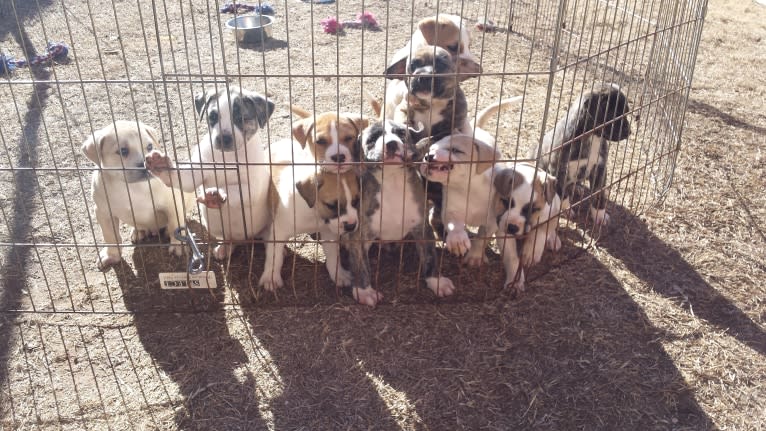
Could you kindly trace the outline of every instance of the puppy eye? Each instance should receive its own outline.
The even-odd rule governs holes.
[[[322,146],[326,146],[327,144],[327,140],[324,138],[319,138],[316,142],[316,144]]]
[[[344,143],[351,143],[355,138],[352,136],[348,136],[344,138]]]
[[[457,53],[459,48],[459,46],[458,44],[454,44],[447,47],[448,50],[453,53]]]
[[[503,205],[506,209],[509,208],[509,199],[507,198],[500,198],[500,200]]]
[[[218,113],[215,111],[213,111],[208,113],[208,121],[211,126],[213,126],[216,124],[217,124],[219,117]]]
[[[129,153],[129,148],[125,147],[119,149],[118,154],[119,154],[123,157],[127,157]]]
[[[516,204],[514,199],[512,199],[511,198],[509,207],[511,208],[515,208]]]
[[[335,201],[331,203],[325,203],[325,205],[328,209],[334,213],[337,213],[338,209],[338,205],[337,201]]]
[[[153,149],[153,145],[150,143],[149,143],[146,148],[147,152],[151,152]]]
[[[459,149],[455,148],[451,148],[450,151],[454,154],[465,154],[465,152]]]
[[[357,208],[359,207],[360,200],[359,197],[355,197],[352,201],[351,203],[352,207]]]
[[[418,59],[415,60],[411,61],[410,66],[411,70],[414,70],[423,66],[422,62]]]

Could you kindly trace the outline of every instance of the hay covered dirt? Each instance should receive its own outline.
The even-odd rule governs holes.
[[[661,205],[647,209],[648,198],[621,192],[611,208],[616,225],[591,243],[587,226],[564,228],[565,249],[532,272],[526,293],[514,298],[498,289],[503,277],[498,256],[479,271],[461,267],[458,260],[445,255],[442,267],[461,287],[459,296],[441,301],[411,282],[418,270],[412,250],[386,249],[373,259],[387,301],[373,311],[336,296],[323,267],[315,264],[313,245],[293,246],[285,264],[286,289],[277,298],[253,288],[262,264],[263,246],[243,247],[229,263],[218,268],[219,281],[228,287],[213,294],[159,291],[156,273],[185,266],[154,245],[127,249],[125,263],[104,274],[94,270],[95,249],[71,245],[94,241],[88,215],[87,162],[79,153],[79,142],[94,128],[126,112],[163,125],[169,147],[183,151],[200,137],[190,98],[195,85],[182,80],[192,72],[243,74],[242,84],[255,86],[281,103],[293,102],[318,110],[365,109],[360,84],[381,95],[383,80],[366,77],[329,78],[333,74],[377,74],[386,63],[379,46],[390,52],[410,34],[409,19],[391,22],[387,32],[367,34],[371,42],[360,47],[355,29],[338,38],[322,34],[318,25],[295,23],[263,48],[236,49],[229,35],[208,27],[206,1],[163,6],[186,20],[147,21],[149,4],[116,1],[112,4],[133,12],[115,17],[110,3],[39,1],[24,7],[3,1],[0,40],[5,51],[24,42],[37,47],[56,30],[92,41],[72,51],[77,61],[35,77],[54,83],[2,86],[4,124],[0,124],[3,166],[42,166],[50,169],[1,171],[2,240],[34,238],[39,247],[3,246],[1,303],[0,317],[0,429],[639,429],[762,429],[766,410],[766,336],[764,332],[766,256],[766,116],[763,107],[766,96],[766,9],[751,1],[711,0],[699,50],[673,183]],[[506,157],[539,134],[545,79],[533,74],[528,79],[467,81],[466,90],[480,107],[500,93],[528,95],[522,117],[498,125],[497,136],[507,136]],[[486,43],[507,55],[484,63],[497,72],[514,58],[536,70],[546,67],[544,56],[503,33],[488,35]],[[282,108],[262,135],[273,142],[289,128],[289,115]],[[294,1],[278,7],[277,17],[309,17],[311,4]],[[251,69],[225,70],[227,63],[206,53],[222,49]],[[259,80],[257,74],[287,72],[307,78]],[[153,78],[177,74],[179,85],[155,86]],[[338,15],[351,19],[362,6],[344,4]],[[556,82],[553,97],[568,103],[565,84]],[[386,2],[369,2],[367,9],[387,12]],[[200,36],[181,36],[191,20]],[[19,33],[17,16],[32,30]],[[335,10],[314,12],[315,21]],[[103,84],[103,78],[125,82]]]

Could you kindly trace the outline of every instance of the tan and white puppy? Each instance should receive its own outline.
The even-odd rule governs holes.
[[[99,268],[104,269],[121,261],[119,222],[133,226],[132,241],[137,242],[149,235],[158,234],[161,228],[166,227],[170,238],[169,252],[178,256],[183,253],[183,245],[172,236],[176,228],[185,222],[185,212],[191,207],[190,197],[179,191],[170,189],[158,179],[151,176],[144,166],[144,156],[159,146],[158,134],[154,129],[140,122],[119,120],[97,131],[82,143],[82,152],[98,166],[93,172],[91,184],[97,220],[101,229],[105,243],[111,244],[101,249],[99,256]]]
[[[394,119],[394,113],[397,106],[405,99],[408,92],[406,82],[400,77],[393,76],[398,72],[402,71],[401,65],[407,63],[410,56],[421,48],[427,46],[435,46],[445,49],[452,57],[460,72],[469,74],[460,76],[461,81],[477,75],[483,71],[478,60],[470,51],[470,28],[459,15],[441,14],[419,20],[415,31],[407,44],[393,55],[386,72],[392,80],[386,91],[385,102],[385,119]]]
[[[382,299],[382,295],[370,286],[353,286],[354,276],[342,267],[339,258],[339,239],[347,236],[358,229],[360,197],[359,179],[353,170],[342,173],[319,171],[313,166],[309,165],[312,159],[296,157],[296,161],[301,162],[290,166],[275,168],[274,185],[270,207],[273,221],[265,233],[266,247],[264,271],[258,283],[271,292],[283,286],[281,270],[283,264],[285,243],[290,238],[300,234],[311,233],[319,233],[322,239],[321,243],[326,257],[326,266],[331,278],[336,285],[344,287],[351,286],[353,296],[359,303],[374,306]],[[357,247],[356,256],[361,256],[361,242],[355,241],[348,245]]]
[[[418,147],[429,146],[420,170],[426,181],[442,183],[442,205],[441,216],[446,228],[446,246],[449,251],[460,256],[466,255],[466,262],[470,265],[478,265],[485,259],[484,252],[489,237],[497,231],[497,222],[494,212],[493,197],[494,199],[493,167],[500,154],[490,145],[469,135],[453,134],[427,145],[431,141],[427,138],[418,143]],[[472,242],[465,229],[466,225],[479,226],[478,236]]]
[[[368,120],[358,114],[329,112],[314,115],[310,112],[291,104],[291,110],[302,118],[293,123],[292,132],[294,138],[302,147],[306,149],[323,171],[341,173],[346,172],[354,167],[354,162],[360,161],[357,139],[360,133],[368,125]]]
[[[211,236],[219,242],[213,252],[215,259],[226,259],[233,250],[232,242],[258,237],[270,222],[270,215],[267,209],[268,194],[271,178],[268,154],[257,133],[266,124],[274,109],[274,104],[258,93],[231,86],[205,90],[195,96],[195,106],[200,118],[206,119],[207,131],[200,143],[192,149],[191,161],[176,166],[167,155],[154,151],[147,155],[145,162],[147,168],[167,185],[189,192],[197,190],[202,221]]]
[[[506,273],[505,286],[519,292],[524,290],[524,268],[532,266],[541,260],[544,249],[558,251],[562,245],[557,233],[561,201],[556,191],[556,179],[545,171],[527,163],[507,163],[496,165],[493,183],[496,191],[495,212],[498,228],[497,238],[498,244],[503,252],[503,261]],[[521,241],[521,258],[517,254],[517,241]]]

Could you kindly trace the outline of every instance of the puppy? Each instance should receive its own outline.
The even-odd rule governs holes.
[[[503,261],[506,273],[505,287],[509,287],[518,292],[524,291],[524,272],[520,265],[528,267],[540,262],[545,247],[556,252],[562,245],[557,233],[558,217],[561,202],[556,190],[556,179],[545,171],[527,163],[509,163],[496,166],[493,183],[496,192],[494,205],[497,224],[499,245],[503,251]],[[521,242],[521,259],[517,254],[517,241]]]
[[[409,57],[390,66],[386,71],[386,75],[392,77],[405,76],[406,94],[392,112],[394,121],[415,127],[420,123],[424,126],[423,136],[430,136],[438,139],[451,133],[456,130],[466,134],[470,133],[470,125],[467,119],[467,104],[465,96],[459,85],[460,81],[472,76],[477,76],[482,68],[472,60],[460,57],[457,63],[448,50],[437,46],[427,45],[414,50]]]
[[[173,237],[173,231],[185,221],[185,213],[191,203],[183,193],[170,189],[159,180],[151,176],[144,166],[144,155],[159,146],[158,134],[154,129],[140,122],[118,120],[94,133],[82,143],[82,152],[98,166],[92,175],[92,196],[95,204],[96,216],[106,244],[120,244],[119,223],[123,222],[134,228],[131,238],[134,243],[151,234],[158,234],[161,228],[166,227],[170,237],[169,252],[178,256],[183,253],[183,245]],[[100,249],[98,267],[102,270],[121,261],[121,248],[115,245],[110,245]]]
[[[343,173],[354,167],[354,162],[360,162],[360,156],[357,144],[357,139],[361,130],[367,127],[368,121],[357,114],[328,112],[315,115],[294,105],[290,109],[302,118],[293,123],[292,132],[293,136],[302,147],[307,150],[324,171],[330,172]]]
[[[359,179],[352,170],[343,173],[316,171],[315,167],[307,164],[300,163],[291,166],[275,168],[274,184],[275,190],[270,206],[273,221],[264,236],[266,242],[266,257],[264,271],[258,283],[268,291],[274,291],[283,285],[281,270],[284,258],[284,244],[290,237],[305,233],[319,233],[322,239],[321,243],[326,259],[326,266],[331,278],[336,285],[344,287],[353,285],[353,275],[341,266],[339,258],[339,239],[357,231],[359,224],[359,212],[360,200]],[[374,306],[382,299],[382,295],[367,284],[363,288],[356,285],[352,286],[353,297],[360,303]],[[348,245],[357,248],[351,250],[356,257],[361,257],[361,242],[354,242]],[[311,159],[297,160],[310,163]]]
[[[167,155],[154,151],[147,155],[145,162],[147,168],[167,185],[189,192],[198,190],[198,202],[203,203],[200,209],[201,218],[209,233],[219,243],[213,251],[213,256],[219,260],[229,257],[233,249],[231,242],[257,237],[270,224],[270,215],[267,209],[268,195],[271,178],[267,153],[257,134],[266,124],[274,110],[274,104],[259,94],[232,86],[222,87],[217,90],[209,89],[195,96],[195,107],[200,118],[206,120],[207,132],[197,146],[193,148],[191,162],[176,166]]]
[[[442,183],[442,198],[441,215],[446,227],[446,247],[450,252],[461,256],[466,255],[466,262],[470,265],[478,265],[485,259],[484,252],[488,238],[497,231],[497,220],[493,213],[492,199],[494,195],[493,168],[495,162],[501,155],[490,145],[469,135],[453,134],[445,137],[433,143],[427,138],[418,143],[418,147],[427,147],[427,152],[420,167],[421,174],[430,182]],[[465,229],[466,225],[479,226],[478,236],[471,242]]]
[[[605,188],[607,181],[607,174],[606,170],[609,141],[615,142],[627,139],[631,132],[630,122],[626,116],[630,109],[627,97],[620,89],[618,85],[612,83],[603,85],[582,95],[575,101],[566,114],[555,126],[544,135],[539,154],[536,147],[532,152],[532,157],[538,159],[544,168],[555,175],[557,182],[557,190],[562,200],[562,208],[568,209],[574,192],[581,181],[588,180],[591,193],[600,192],[592,198],[589,212],[596,225],[606,225],[609,221],[609,216],[606,211],[607,192]]]
[[[395,109],[405,98],[407,94],[406,82],[392,75],[396,72],[402,70],[401,63],[406,64],[411,54],[426,46],[435,46],[445,49],[452,56],[453,60],[459,67],[461,73],[468,73],[472,75],[461,75],[461,81],[483,71],[478,60],[470,51],[470,37],[469,26],[465,24],[460,16],[445,14],[424,18],[418,22],[417,28],[406,45],[395,53],[386,72],[392,80],[391,84],[387,90],[385,99],[386,107],[385,117],[393,120]]]
[[[373,240],[390,241],[400,241],[410,235],[416,242],[422,273],[428,288],[440,297],[452,295],[457,289],[449,278],[439,276],[433,231],[425,222],[426,204],[422,181],[417,168],[412,162],[417,159],[416,148],[411,136],[418,132],[391,120],[374,123],[364,130],[360,137],[360,142],[365,155],[366,169],[362,179],[362,214],[365,216],[363,226],[352,238],[365,240],[365,257]],[[361,285],[369,285],[369,279],[365,258],[351,271]]]

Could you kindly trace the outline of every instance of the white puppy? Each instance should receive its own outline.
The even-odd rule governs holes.
[[[167,185],[190,192],[198,189],[198,201],[204,204],[200,209],[202,221],[211,236],[221,243],[214,249],[213,256],[218,259],[226,259],[233,250],[232,242],[258,237],[270,222],[270,215],[267,209],[268,193],[271,178],[267,152],[256,133],[264,127],[274,110],[274,104],[259,94],[232,86],[227,89],[222,86],[218,91],[207,90],[195,97],[195,104],[198,114],[206,119],[208,132],[193,150],[190,163],[176,166],[169,157],[155,151],[146,156],[146,167]]]
[[[183,246],[173,235],[175,229],[185,221],[185,213],[190,207],[190,199],[182,192],[172,190],[157,179],[151,176],[144,166],[144,156],[159,145],[158,134],[154,129],[140,122],[119,120],[93,133],[82,143],[82,152],[98,166],[92,173],[92,196],[95,204],[96,216],[105,241],[108,245],[100,250],[98,267],[102,270],[121,261],[119,223],[122,222],[134,227],[131,239],[136,242],[151,234],[158,234],[161,228],[166,227],[171,241],[169,251],[179,257],[183,251]]]
[[[527,163],[508,163],[495,166],[494,186],[496,191],[495,212],[498,228],[498,244],[503,251],[503,261],[506,273],[505,287],[509,287],[519,292],[524,290],[524,272],[522,267],[529,267],[540,262],[545,248],[556,251],[560,249],[562,245],[557,233],[561,201],[556,191],[556,179],[545,171]],[[516,242],[521,241],[521,258],[517,257]]]

